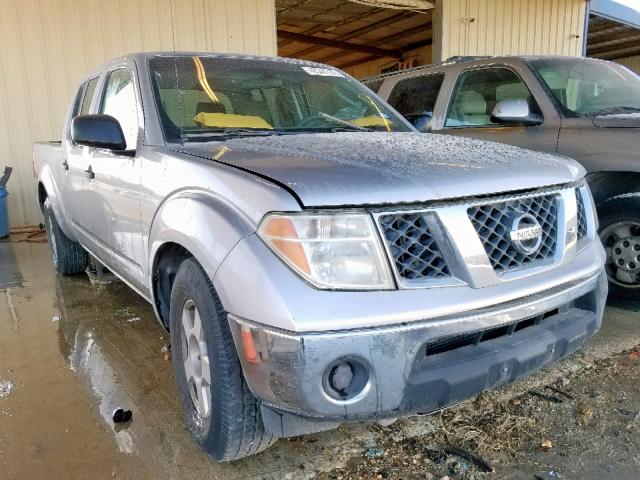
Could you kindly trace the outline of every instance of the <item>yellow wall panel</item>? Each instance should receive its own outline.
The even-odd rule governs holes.
[[[438,41],[439,61],[453,56],[480,55],[510,55],[537,54],[582,55],[583,29],[587,4],[585,0],[440,0],[437,6],[439,26],[442,36]]]
[[[130,52],[169,50],[175,49],[277,55],[274,0],[0,0],[0,171],[6,164],[15,168],[8,186],[11,227],[35,225],[42,221],[35,198],[36,194],[31,165],[31,145],[36,140],[59,140],[70,100],[82,78],[91,70],[108,60]]]

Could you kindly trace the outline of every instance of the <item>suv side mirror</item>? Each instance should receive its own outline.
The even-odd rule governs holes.
[[[76,116],[71,122],[71,136],[72,140],[75,144],[118,151],[126,151],[126,141],[121,127],[118,121],[110,115],[98,114]]]
[[[494,107],[491,114],[491,121],[496,123],[507,124],[532,125],[538,125],[542,123],[542,120],[539,115],[533,114],[530,111],[528,102],[524,99],[504,99],[497,102]]]

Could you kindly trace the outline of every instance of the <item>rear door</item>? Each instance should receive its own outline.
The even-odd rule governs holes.
[[[89,162],[89,148],[74,144],[71,138],[71,120],[77,116],[90,113],[99,77],[95,76],[83,83],[79,89],[67,126],[63,140],[65,144],[63,159],[61,167],[63,173],[62,180],[66,212],[77,232],[86,240],[91,240],[83,221],[84,211],[93,201],[92,194],[87,188],[85,177]]]
[[[464,136],[505,143],[540,151],[555,153],[557,148],[557,140],[561,124],[560,117],[529,70],[522,69],[518,71],[512,66],[495,64],[487,66],[475,67],[464,70],[459,74],[448,102],[446,111],[439,125],[433,127],[441,133]],[[531,112],[540,115],[543,119],[543,124],[532,126],[499,124],[491,121],[491,113],[496,103],[504,99],[522,99],[527,101]],[[525,82],[522,76],[531,77],[529,82]]]

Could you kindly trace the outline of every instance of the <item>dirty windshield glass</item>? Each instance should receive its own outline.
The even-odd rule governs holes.
[[[172,57],[155,57],[149,60],[152,84],[166,139],[171,142],[206,141],[236,135],[280,134],[302,132],[364,131],[409,131],[408,127],[396,114],[374,97],[358,83],[336,69],[292,62],[240,58],[176,56]]]
[[[563,59],[554,58],[533,60],[529,62],[533,69],[543,80],[557,102],[568,116],[592,116],[629,114],[640,113],[640,77],[622,67],[598,61],[571,58]]]

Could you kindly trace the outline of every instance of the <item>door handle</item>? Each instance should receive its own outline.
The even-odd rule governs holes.
[[[62,170],[66,172],[67,171],[69,170],[69,166],[67,160],[68,159],[64,159],[61,164],[61,166]]]
[[[85,178],[90,179],[94,179],[95,177],[95,175],[90,165],[87,170],[84,171],[84,174]]]

